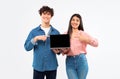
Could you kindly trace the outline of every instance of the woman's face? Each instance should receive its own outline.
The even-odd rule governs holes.
[[[71,25],[73,29],[78,29],[78,28],[80,24],[80,19],[78,17],[74,16],[71,21]]]

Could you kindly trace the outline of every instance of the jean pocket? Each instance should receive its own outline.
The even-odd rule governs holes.
[[[79,60],[82,61],[86,61],[87,59],[85,54],[80,54],[79,56]]]

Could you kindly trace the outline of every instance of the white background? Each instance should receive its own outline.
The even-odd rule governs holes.
[[[80,13],[83,19],[84,27],[86,32],[87,32],[94,37],[96,37],[99,41],[99,47],[95,48],[90,46],[88,46],[87,51],[88,49],[87,59],[88,57],[89,70],[88,74],[87,79],[120,79],[120,73],[119,75],[120,67],[120,61],[119,63],[120,57],[120,47],[119,49],[120,42],[120,38],[118,34],[120,33],[120,11],[119,6],[120,8],[120,4],[119,0],[67,0],[1,0],[0,3],[0,51],[0,79],[32,79],[33,74],[32,65],[32,61],[33,55],[32,51],[29,52],[25,51],[24,47],[24,43],[27,36],[31,29],[37,26],[41,23],[38,11],[43,5],[47,5],[53,8],[54,8],[55,14],[51,21],[51,24],[55,27],[62,33],[66,31],[67,31],[68,25],[69,20],[72,14],[76,13]],[[57,79],[67,79],[65,68],[65,56],[59,55],[61,56],[57,56],[59,65],[58,70]]]

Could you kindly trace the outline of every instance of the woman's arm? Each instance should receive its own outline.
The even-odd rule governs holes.
[[[80,41],[84,42],[92,46],[97,47],[98,45],[98,40],[95,38],[94,38],[88,34],[82,31],[82,33],[81,31],[79,37]]]

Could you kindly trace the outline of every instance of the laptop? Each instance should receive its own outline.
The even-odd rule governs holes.
[[[63,48],[69,48],[70,46],[70,38],[68,34],[61,34],[59,35],[50,35],[50,47],[51,49],[58,48],[56,49]]]

